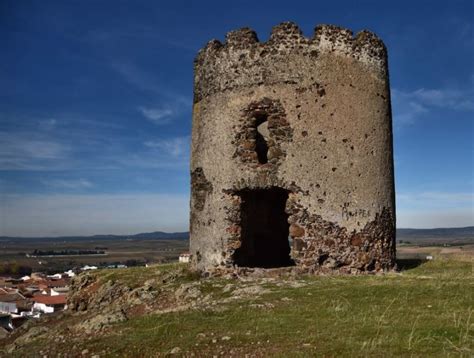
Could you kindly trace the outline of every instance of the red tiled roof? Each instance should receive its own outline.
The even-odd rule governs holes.
[[[40,281],[38,286],[45,286],[50,288],[55,287],[64,287],[68,286],[69,282],[67,280],[63,279],[59,279],[55,280],[46,280]]]
[[[33,301],[37,303],[43,303],[41,304],[51,305],[66,304],[66,296],[64,295],[59,295],[57,296],[36,296],[32,298]]]
[[[13,288],[3,287],[5,288],[0,288],[0,294],[11,294],[18,293],[18,290]]]

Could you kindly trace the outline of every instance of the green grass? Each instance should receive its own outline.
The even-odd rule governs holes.
[[[309,355],[332,356],[432,356],[459,355],[470,356],[473,352],[473,335],[474,319],[473,311],[474,295],[472,263],[451,261],[433,261],[399,275],[344,277],[311,277],[305,279],[307,286],[298,288],[281,288],[273,287],[274,291],[261,297],[227,305],[224,311],[191,311],[136,318],[117,327],[118,334],[88,342],[99,347],[114,347],[110,355],[125,354],[136,356],[168,352],[175,347],[180,347],[183,352],[193,352],[198,355],[232,351],[238,355],[246,353],[283,356],[304,356]],[[266,303],[271,303],[273,308],[255,308],[250,305]],[[231,339],[222,340],[226,335]]]
[[[106,350],[108,356],[132,356],[136,357],[166,355],[175,347],[180,347],[182,355],[209,356],[222,354],[226,356],[268,356],[287,357],[322,356],[381,357],[472,356],[474,352],[474,294],[473,263],[468,261],[436,260],[398,274],[378,276],[353,276],[307,277],[302,279],[305,286],[296,288],[267,282],[261,285],[272,290],[258,297],[251,297],[222,304],[219,309],[194,310],[137,317],[114,326],[109,335],[92,337],[85,341],[77,343],[80,349],[88,348],[92,352],[102,352]],[[229,297],[228,293],[222,293],[222,286],[236,281],[220,279],[206,279],[202,285],[203,294],[211,294],[218,299]],[[113,273],[113,279],[129,282],[140,272],[131,270]],[[156,270],[179,270],[183,275],[183,266],[160,267]],[[185,282],[196,279],[192,275],[184,274]]]
[[[166,264],[154,265],[146,268],[142,267],[136,267],[120,269],[104,269],[90,272],[89,274],[98,278],[100,282],[104,283],[108,281],[117,282],[123,285],[131,288],[135,288],[143,285],[148,280],[154,279],[163,280],[164,282],[171,282],[176,285],[197,280],[199,279],[199,275],[188,270],[188,265],[177,263]]]

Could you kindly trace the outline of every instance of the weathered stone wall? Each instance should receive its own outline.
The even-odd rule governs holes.
[[[234,268],[233,253],[241,245],[240,224],[241,190],[278,187],[288,191],[287,211],[292,240],[291,255],[298,270],[305,272],[355,272],[387,270],[393,268],[395,260],[395,216],[391,113],[386,50],[383,42],[370,32],[362,31],[353,38],[352,31],[328,25],[318,26],[312,38],[306,38],[294,23],[283,23],[273,28],[268,42],[260,43],[254,31],[247,28],[228,33],[224,44],[214,40],[199,52],[195,61],[195,71],[191,171],[192,185],[190,239],[193,266],[199,270],[219,272]],[[268,121],[268,161],[262,164],[256,156],[256,120],[264,114]]]

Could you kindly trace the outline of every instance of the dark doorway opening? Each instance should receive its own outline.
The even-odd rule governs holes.
[[[270,268],[290,266],[294,264],[290,257],[289,232],[288,215],[285,211],[286,202],[288,198],[288,191],[275,187],[268,189],[250,189],[239,192],[242,200],[241,207],[241,245],[235,252],[233,257],[235,265],[245,267],[255,267]]]

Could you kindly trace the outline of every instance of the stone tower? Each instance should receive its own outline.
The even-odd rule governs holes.
[[[354,36],[350,30],[328,25],[317,26],[313,38],[306,38],[295,24],[287,22],[274,27],[268,42],[259,42],[255,32],[245,27],[227,34],[225,43],[212,40],[199,52],[195,61],[193,122],[192,131],[190,247],[193,267],[198,270],[216,273],[255,267],[270,268],[291,266],[298,272],[335,272],[352,273],[389,270],[395,265],[395,215],[391,112],[386,47],[374,33],[363,31]]]

